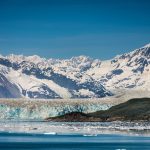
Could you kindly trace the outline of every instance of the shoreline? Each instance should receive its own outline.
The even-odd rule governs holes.
[[[70,134],[74,135],[79,134],[95,135],[104,134],[112,134],[131,135],[139,135],[150,136],[150,122],[123,122],[119,121],[109,122],[83,122],[43,122],[18,122],[6,121],[4,122],[0,121],[0,127],[1,125],[0,133],[6,133],[4,132],[13,133],[18,133],[37,134],[57,135],[60,134],[60,135],[65,134],[65,135]],[[7,126],[6,124],[7,122]]]

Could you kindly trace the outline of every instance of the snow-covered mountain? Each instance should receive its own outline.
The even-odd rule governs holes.
[[[131,52],[116,57],[110,60],[105,61],[101,61],[97,59],[93,59],[89,57],[84,56],[74,57],[70,59],[66,59],[62,60],[58,59],[49,59],[41,58],[38,56],[28,56],[28,57],[21,55],[10,55],[5,57],[0,55],[0,97],[15,98],[25,97],[30,98],[79,98],[100,97],[111,96],[121,92],[130,90],[145,91],[150,91],[150,44]]]

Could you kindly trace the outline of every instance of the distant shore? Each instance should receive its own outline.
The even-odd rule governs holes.
[[[49,121],[64,122],[99,122],[122,121],[150,121],[150,98],[135,98],[137,99],[132,99],[126,102],[113,106],[107,110],[103,110],[91,113],[86,114],[81,112],[73,112],[65,114],[60,116],[47,118],[45,120]]]

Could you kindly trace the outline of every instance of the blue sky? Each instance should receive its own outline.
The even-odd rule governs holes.
[[[32,55],[36,54],[48,58],[69,58],[73,56],[83,55],[87,55],[94,58],[107,59],[114,57],[115,55],[127,52],[144,45],[150,43],[150,0],[0,0],[0,54],[7,55],[12,53],[17,54]]]

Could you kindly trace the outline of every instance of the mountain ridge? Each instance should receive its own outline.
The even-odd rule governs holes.
[[[150,69],[150,44],[148,44],[143,47],[122,55],[117,56],[110,60],[102,61],[98,59],[94,59],[84,55],[76,57],[72,57],[71,59],[50,59],[42,58],[36,55],[31,56],[15,55],[11,54],[11,55],[5,57],[0,55],[0,80],[3,80],[5,76],[5,82],[1,82],[0,89],[3,89],[2,91],[0,90],[0,97],[13,97],[18,98],[22,97],[31,98],[80,98],[98,98],[102,97],[115,95],[118,91],[131,90],[145,90],[149,91],[150,75],[149,77]],[[10,94],[12,89],[16,89],[16,93]],[[6,86],[10,85],[13,87],[10,89]],[[5,91],[6,93],[5,95],[1,94],[1,93]]]

